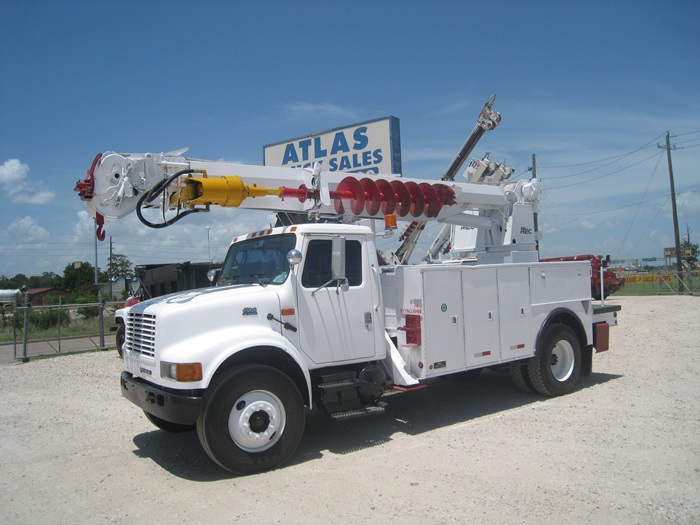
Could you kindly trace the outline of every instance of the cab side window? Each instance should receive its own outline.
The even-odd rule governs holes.
[[[332,240],[313,240],[309,242],[306,255],[304,259],[304,268],[302,274],[302,285],[307,288],[317,288],[324,285],[335,286],[335,281],[331,281]],[[358,286],[362,284],[362,244],[358,241],[346,241],[346,253],[345,265],[346,275],[350,286]]]

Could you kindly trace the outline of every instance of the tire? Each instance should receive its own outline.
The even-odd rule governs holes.
[[[115,341],[117,350],[120,357],[123,357],[123,347],[125,343],[125,327],[123,323],[119,323],[116,330]]]
[[[197,421],[197,429],[200,443],[212,460],[225,469],[236,474],[249,474],[273,469],[287,460],[295,451],[301,439],[305,423],[304,401],[297,387],[288,376],[271,367],[259,365],[247,365],[233,369],[217,379],[205,395],[204,402]]]
[[[576,386],[581,370],[581,349],[580,342],[572,329],[562,324],[554,324],[546,327],[542,332],[535,355],[528,363],[528,375],[535,390],[541,394],[549,396],[558,396],[568,393]]]
[[[175,423],[170,422],[157,417],[145,411],[144,413],[148,420],[157,427],[162,430],[173,433],[179,433],[191,431],[195,430],[195,425],[186,425]]]
[[[520,390],[527,393],[532,393],[536,391],[530,380],[528,369],[528,362],[517,361],[515,362],[511,362],[509,366],[509,371],[510,377],[515,386]]]

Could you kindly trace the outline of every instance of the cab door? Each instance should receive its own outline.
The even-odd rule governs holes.
[[[299,337],[301,350],[313,363],[320,364],[349,362],[369,359],[375,357],[379,342],[383,342],[383,323],[377,317],[375,306],[378,302],[377,292],[372,285],[364,236],[347,235],[345,243],[345,271],[348,287],[338,286],[338,282],[332,279],[331,269],[332,251],[332,236],[309,236],[305,241],[304,254],[300,278],[296,281],[299,315]]]

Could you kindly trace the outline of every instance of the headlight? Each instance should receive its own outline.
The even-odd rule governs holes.
[[[174,380],[180,382],[196,382],[202,380],[202,367],[201,363],[177,363],[161,362],[160,369],[162,378]]]

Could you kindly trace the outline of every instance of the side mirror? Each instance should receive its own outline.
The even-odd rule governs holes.
[[[214,286],[218,280],[220,275],[221,269],[212,269],[207,272],[207,278],[210,282],[211,285]]]
[[[291,249],[287,254],[287,260],[291,268],[292,267],[298,265],[302,260],[302,255],[300,251],[295,249]]]
[[[345,238],[338,236],[332,238],[332,252],[331,271],[333,280],[342,281],[346,280],[345,269]]]

